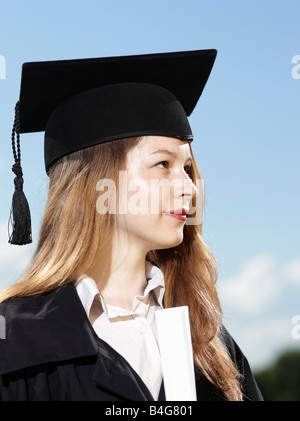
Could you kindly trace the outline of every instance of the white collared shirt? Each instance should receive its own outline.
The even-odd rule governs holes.
[[[76,289],[87,315],[94,321],[92,325],[97,335],[123,356],[144,382],[150,391],[155,400],[158,398],[162,379],[162,374],[161,361],[157,337],[155,318],[155,311],[159,310],[163,308],[162,302],[164,294],[164,277],[162,271],[157,267],[146,261],[146,278],[148,282],[143,296],[134,296],[132,308],[133,309],[129,310],[106,304],[101,295],[94,280],[86,275],[82,275],[75,283]]]

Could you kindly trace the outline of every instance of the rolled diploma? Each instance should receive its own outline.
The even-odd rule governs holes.
[[[182,306],[156,311],[156,320],[158,339],[161,354],[162,368],[166,399],[168,401],[197,401],[196,393],[194,365],[191,336],[188,308],[187,306]]]

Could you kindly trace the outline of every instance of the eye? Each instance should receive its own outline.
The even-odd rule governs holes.
[[[185,172],[190,176],[191,176],[192,172],[192,164],[190,165],[188,165],[184,167]]]
[[[168,168],[169,164],[169,162],[167,161],[162,161],[157,164],[156,165],[157,167],[162,166],[164,168]]]

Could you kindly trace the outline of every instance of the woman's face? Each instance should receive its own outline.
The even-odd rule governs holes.
[[[189,144],[176,138],[153,136],[147,136],[128,152],[125,171],[120,172],[119,203],[117,215],[118,230],[121,235],[126,235],[130,243],[134,243],[145,251],[174,247],[183,241],[183,230],[186,220],[185,214],[189,212],[192,199],[198,192],[189,175],[191,169],[192,161]]]

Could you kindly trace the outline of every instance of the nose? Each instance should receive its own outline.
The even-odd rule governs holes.
[[[178,199],[182,198],[183,199],[187,198],[185,199],[191,200],[199,194],[199,190],[198,189],[192,180],[189,176],[185,171],[183,171],[180,176],[172,180],[172,184],[174,188],[174,197]]]

